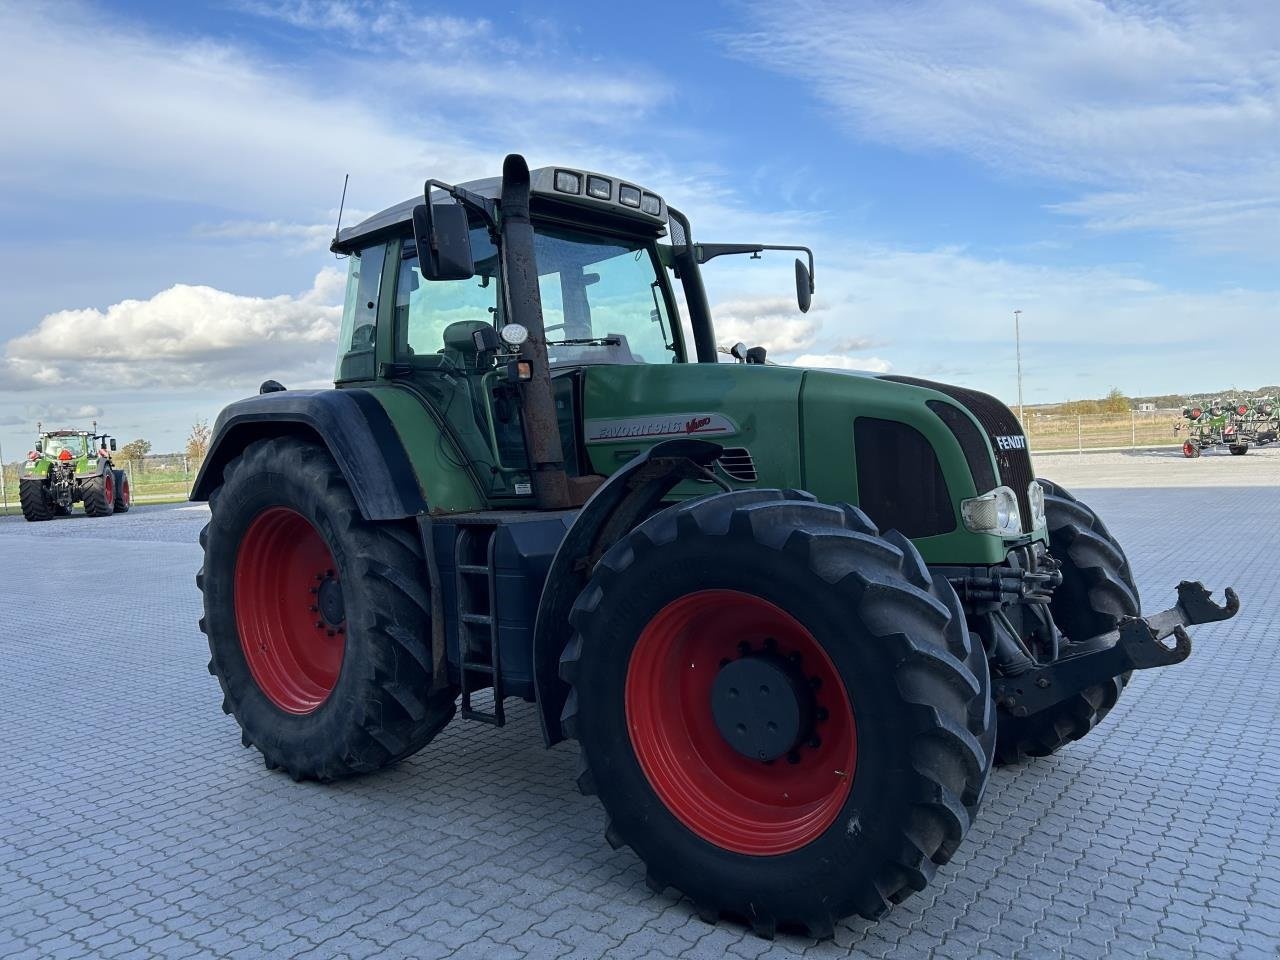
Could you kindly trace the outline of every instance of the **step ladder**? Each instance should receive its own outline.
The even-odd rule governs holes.
[[[505,722],[496,595],[497,575],[495,559],[498,526],[486,523],[466,523],[458,525],[455,543],[455,586],[458,608],[459,672],[463,719],[476,720],[501,727]],[[471,708],[471,693],[485,686],[492,686],[493,710],[488,712]]]

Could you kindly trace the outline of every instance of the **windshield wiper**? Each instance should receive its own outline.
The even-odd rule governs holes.
[[[584,338],[568,339],[556,341],[547,341],[547,346],[560,346],[564,345],[583,346],[617,346],[621,344],[621,338],[614,336],[594,338]]]

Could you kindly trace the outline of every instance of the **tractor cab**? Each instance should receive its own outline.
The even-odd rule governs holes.
[[[654,192],[621,179],[579,169],[548,167],[528,171],[527,230],[511,232],[512,204],[501,197],[508,176],[452,185],[429,181],[422,199],[408,200],[338,234],[332,248],[350,259],[335,381],[340,388],[392,382],[415,393],[429,405],[485,497],[495,502],[536,496],[535,483],[550,463],[566,474],[560,497],[540,497],[538,506],[577,506],[594,487],[592,478],[607,475],[614,460],[595,464],[584,427],[584,397],[618,396],[648,374],[611,372],[609,368],[649,368],[719,360],[698,266],[713,256],[775,249],[766,245],[692,245],[687,220]],[[808,266],[796,261],[800,309],[807,309],[812,289],[812,255]],[[679,295],[688,306],[689,343],[680,316]],[[559,450],[544,450],[550,432]]]

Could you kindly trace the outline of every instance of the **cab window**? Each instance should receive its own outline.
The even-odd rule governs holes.
[[[375,341],[377,308],[386,249],[385,245],[377,245],[352,254],[349,260],[348,274],[341,330],[339,336],[339,356],[334,380],[371,379],[375,374]]]
[[[494,325],[498,306],[498,262],[497,253],[486,228],[476,227],[471,232],[472,253],[477,272],[471,279],[452,281],[424,281],[420,273],[414,240],[404,240],[397,283],[395,309],[396,359],[410,361],[425,357],[443,356],[460,366],[459,348],[465,352],[472,342],[470,335],[478,325]]]
[[[537,225],[535,239],[540,289],[550,362],[556,364],[625,363],[669,363],[679,360],[679,349],[660,278],[660,268],[650,241],[594,234],[548,225]]]

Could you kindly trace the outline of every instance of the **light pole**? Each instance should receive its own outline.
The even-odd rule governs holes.
[[[1024,421],[1023,409],[1022,374],[1020,348],[1020,315],[1022,311],[1018,309],[1013,310],[1015,321],[1015,336],[1017,367],[1017,386],[1019,413],[1019,422]]]

